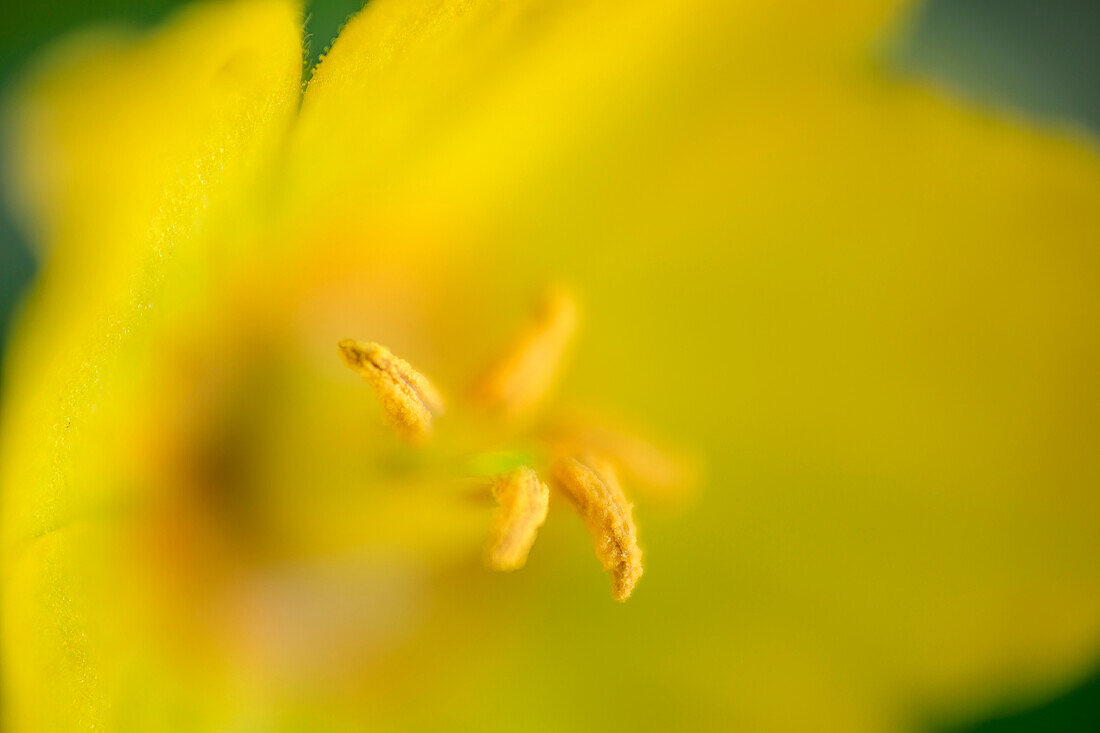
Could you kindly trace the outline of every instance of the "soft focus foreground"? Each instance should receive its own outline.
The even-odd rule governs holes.
[[[301,9],[273,0],[194,5],[148,37],[86,36],[64,44],[25,77],[9,105],[10,192],[45,262],[6,351],[2,422],[3,716],[11,730],[148,729],[631,729],[699,728],[893,730],[1013,698],[1041,696],[1084,674],[1100,654],[1100,402],[1098,390],[1100,163],[1091,142],[978,111],[882,69],[875,51],[905,15],[894,2],[670,2],[374,0],[351,21],[301,93]],[[646,573],[627,604],[612,602],[584,527],[557,492],[522,571],[495,574],[482,562],[497,510],[481,479],[526,465],[548,434],[588,443],[627,440],[582,409],[622,413],[706,457],[702,492],[645,490],[646,475],[631,477]],[[429,373],[445,395],[460,395],[521,322],[532,293],[555,278],[575,287],[587,317],[562,388],[538,415],[496,427],[441,417],[422,449],[399,442],[369,390],[334,354],[343,338],[374,339]],[[656,461],[645,474],[676,473],[681,463]]]

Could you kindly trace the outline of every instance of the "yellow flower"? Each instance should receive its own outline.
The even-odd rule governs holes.
[[[699,728],[893,730],[1016,695],[1041,695],[1083,673],[1100,649],[1098,365],[1100,168],[1092,141],[981,111],[876,65],[874,50],[900,18],[895,2],[373,0],[349,23],[301,92],[301,9],[282,0],[195,4],[148,38],[87,37],[62,46],[24,81],[10,113],[11,189],[46,262],[6,351],[0,450],[3,722],[13,730],[478,728]],[[590,322],[561,400],[620,406],[707,454],[711,486],[691,512],[637,512],[649,567],[630,604],[611,604],[580,539],[585,529],[552,510],[522,573],[487,573],[479,561],[497,511],[480,481],[470,486],[452,468],[469,458],[481,477],[518,469],[540,445],[598,444],[622,457],[645,453],[644,444],[604,428],[524,430],[444,420],[424,450],[400,446],[333,351],[343,338],[372,339],[431,374],[446,395],[457,395],[507,332],[512,314],[547,275],[569,281],[584,297]],[[587,497],[617,494],[609,472],[555,463],[589,525],[634,534],[622,515],[585,511]],[[544,384],[543,360],[518,361],[525,383]],[[645,459],[655,475],[676,476],[679,463]],[[513,475],[535,508],[540,489]],[[500,446],[469,441],[504,430]]]

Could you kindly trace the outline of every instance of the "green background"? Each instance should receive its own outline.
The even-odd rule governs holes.
[[[900,70],[934,79],[961,94],[990,105],[1045,119],[1068,122],[1100,135],[1100,1],[1084,0],[931,0],[918,9],[888,48],[888,61]],[[58,35],[92,23],[119,22],[140,27],[155,23],[178,4],[180,0],[87,0],[83,2],[40,0],[33,3],[6,3],[0,13],[0,88],[5,88],[33,53]],[[937,730],[1010,731],[1100,731],[1100,674],[1099,670],[1077,687],[1032,708],[988,710],[984,719],[958,722],[928,720],[928,728]],[[0,345],[21,294],[33,276],[36,265],[9,212],[0,207]],[[348,16],[360,8],[363,0],[316,0],[308,2],[307,36],[309,45],[304,69],[309,69],[331,42]]]

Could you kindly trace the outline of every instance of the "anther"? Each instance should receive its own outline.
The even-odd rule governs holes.
[[[554,384],[569,344],[575,332],[578,318],[576,302],[566,290],[552,288],[543,297],[529,322],[509,346],[486,371],[473,389],[473,398],[486,410],[510,417],[517,417],[527,412],[541,401]]]
[[[632,506],[627,500],[611,467],[603,462],[586,456],[583,461],[569,457],[555,460],[551,468],[551,476],[556,486],[562,490],[582,517],[594,540],[596,554],[605,569],[611,573],[614,599],[623,601],[629,598],[635,585],[642,574],[641,551],[638,545],[636,528],[632,516]]]
[[[345,339],[338,343],[339,353],[345,365],[357,372],[372,384],[380,401],[386,418],[407,442],[415,444],[424,442],[431,434],[433,414],[441,414],[443,410],[442,399],[430,381],[404,361],[379,344]]]
[[[497,477],[491,490],[500,508],[495,520],[488,550],[488,560],[491,567],[497,570],[514,570],[522,567],[535,540],[539,528],[544,522],[548,513],[549,490],[532,469],[524,466]]]

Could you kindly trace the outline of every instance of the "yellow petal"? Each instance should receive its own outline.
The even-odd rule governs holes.
[[[795,728],[866,715],[869,727],[902,728],[915,705],[975,704],[1021,687],[1040,693],[1081,673],[1094,658],[1100,634],[1096,481],[1097,356],[1093,324],[1100,320],[1095,232],[1100,230],[1100,168],[1093,143],[1072,133],[986,112],[876,65],[868,24],[896,16],[888,3],[694,3],[569,4],[537,14],[524,4],[380,2],[353,20],[307,91],[294,165],[316,164],[328,181],[302,198],[346,222],[391,210],[444,220],[436,244],[472,252],[460,281],[531,282],[547,271],[567,274],[594,314],[572,390],[589,398],[644,406],[662,430],[700,444],[714,470],[698,517],[665,539],[647,530],[650,556],[686,548],[665,575],[648,578],[646,630],[664,637],[663,618],[695,617],[700,606],[717,609],[706,621],[636,650],[626,638],[587,639],[604,659],[634,654],[652,668],[697,668],[685,707],[724,710],[772,729],[785,720]],[[839,671],[852,695],[812,714],[786,703],[814,692]],[[580,671],[571,690],[600,687],[600,670]],[[653,343],[677,344],[675,362],[653,358]],[[759,655],[731,665],[731,650],[760,643]],[[556,591],[574,588],[564,572]]]
[[[8,544],[54,529],[71,516],[74,504],[98,503],[117,493],[115,468],[107,472],[97,444],[118,410],[132,370],[139,366],[148,326],[176,303],[196,298],[206,274],[219,268],[220,247],[261,213],[255,204],[258,177],[267,172],[296,105],[300,70],[300,16],[296,3],[279,0],[247,0],[194,5],[155,35],[112,41],[88,37],[71,40],[26,82],[16,98],[9,143],[15,163],[13,189],[22,194],[36,240],[45,248],[43,273],[12,342],[4,407],[7,424],[18,425],[4,446],[5,540]]]
[[[607,113],[631,99],[651,72],[667,60],[661,56],[715,21],[754,14],[740,2],[728,8],[717,2],[562,3],[435,0],[372,2],[348,23],[309,81],[291,152],[288,201],[293,205],[340,211],[342,216],[364,217],[403,206],[411,207],[410,215],[470,217],[470,200],[480,205],[512,184],[519,173],[545,174],[561,155],[573,153],[576,142],[606,120]]]
[[[769,3],[719,0],[548,3],[531,0],[503,3],[490,0],[372,0],[343,30],[309,82],[291,154],[288,205],[339,210],[344,217],[367,217],[399,207],[410,216],[455,217],[456,226],[494,206],[524,179],[561,173],[559,166],[584,157],[611,132],[640,153],[652,132],[667,139],[698,120],[700,99],[730,92],[747,77],[762,85],[806,60],[827,67],[864,65],[872,35],[899,17],[900,0],[862,0],[837,6],[802,2]],[[676,99],[676,104],[648,107],[656,99]],[[596,160],[588,170],[607,170]]]
[[[269,164],[272,144],[284,134],[298,94],[300,54],[300,8],[294,0],[240,0],[224,3],[206,2],[187,7],[157,34],[136,37],[109,29],[87,32],[56,45],[23,82],[14,96],[8,143],[14,172],[11,187],[21,198],[19,212],[28,218],[37,243],[60,255],[55,267],[119,256],[117,250],[158,248],[163,257],[194,227],[193,216],[205,212],[230,192],[239,196],[243,175],[256,176],[259,167]]]
[[[150,501],[149,487],[134,479],[141,450],[126,450],[146,441],[130,416],[147,406],[151,337],[179,305],[201,296],[206,276],[215,269],[226,229],[240,232],[258,215],[256,182],[267,172],[297,104],[300,73],[300,14],[296,3],[275,0],[199,4],[184,11],[160,31],[142,38],[85,37],[68,42],[29,77],[15,96],[8,143],[14,163],[12,188],[22,195],[22,209],[45,260],[35,292],[22,313],[6,355],[0,475],[3,556],[5,724],[29,730],[143,727],[142,706],[157,707],[151,698],[165,691],[141,672],[157,652],[142,647],[145,625],[122,623],[106,609],[135,609],[114,591],[135,581],[133,556],[120,552],[120,536],[131,510]],[[96,541],[89,545],[69,537],[88,526]]]

